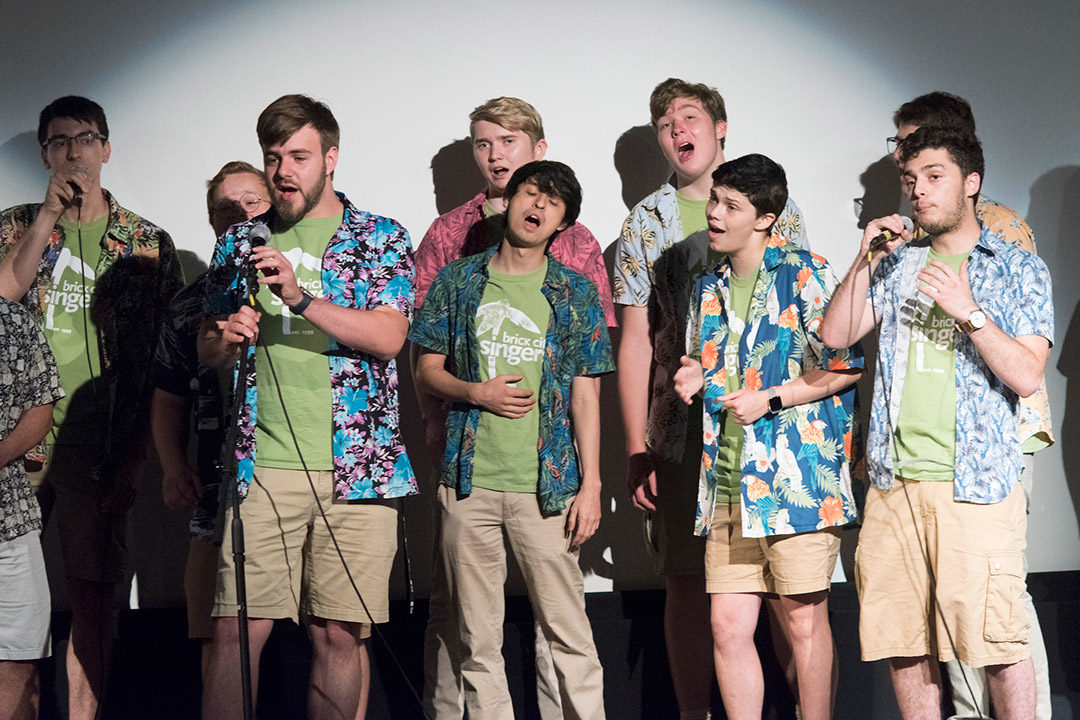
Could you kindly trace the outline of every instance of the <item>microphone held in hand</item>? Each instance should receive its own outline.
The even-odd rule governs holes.
[[[890,230],[886,229],[871,240],[869,246],[869,251],[872,252],[878,250],[899,235]],[[909,233],[913,232],[914,226],[913,222],[910,217],[902,216],[901,219],[903,223],[905,230]]]
[[[261,222],[252,227],[248,234],[248,238],[250,245],[252,251],[267,244],[271,236],[270,230],[266,224]],[[258,272],[253,261],[249,256],[247,277],[248,281],[248,294],[254,304],[254,298],[258,291],[257,281],[258,277]]]
[[[75,193],[72,203],[76,207],[81,208],[83,203],[83,190],[79,185],[74,182],[69,181],[68,183]],[[89,175],[88,168],[77,164],[70,167],[71,172],[80,176],[83,180],[87,180]]]

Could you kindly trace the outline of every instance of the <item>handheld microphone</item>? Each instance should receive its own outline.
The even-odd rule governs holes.
[[[81,208],[83,203],[83,190],[77,183],[70,181],[68,183],[75,193],[75,195],[72,202],[76,208]],[[84,180],[87,179],[89,174],[88,169],[81,165],[74,165],[69,169],[74,173],[80,175]]]
[[[890,241],[899,235],[890,230],[886,229],[872,239],[871,239],[868,250],[872,252],[884,246]],[[909,233],[913,232],[914,226],[913,222],[910,217],[902,216],[901,219],[903,223],[905,230]]]
[[[252,227],[248,234],[248,238],[252,252],[259,247],[266,245],[271,236],[271,232],[266,224],[261,222]],[[258,291],[257,278],[258,280],[258,272],[249,255],[248,266],[248,291],[249,301],[254,307],[254,301]]]

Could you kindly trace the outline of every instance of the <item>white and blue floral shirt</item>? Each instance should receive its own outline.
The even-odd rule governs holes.
[[[957,331],[956,354],[956,427],[955,500],[984,504],[1004,501],[1021,473],[1022,455],[1017,425],[1019,396],[992,373],[967,334]],[[892,432],[898,418],[911,341],[911,315],[918,297],[917,274],[925,266],[930,246],[928,238],[905,244],[883,260],[876,270],[868,299],[880,317],[878,368],[875,378],[867,450],[870,479],[881,491],[893,487]],[[1047,265],[1039,258],[998,237],[984,226],[969,258],[967,271],[973,299],[1002,331],[1013,338],[1036,334],[1054,343],[1054,325],[1051,280]]]

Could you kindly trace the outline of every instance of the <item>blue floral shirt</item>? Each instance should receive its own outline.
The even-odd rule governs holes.
[[[955,500],[986,504],[1004,501],[1021,473],[1022,460],[1018,424],[1018,395],[992,374],[968,335],[956,330],[956,425]],[[868,299],[880,317],[879,353],[868,439],[868,464],[871,480],[880,490],[893,487],[892,430],[897,422],[911,339],[911,316],[917,304],[917,274],[926,263],[930,246],[928,238],[904,244],[883,260],[876,270]],[[967,269],[973,299],[993,323],[1012,338],[1037,334],[1054,343],[1054,324],[1050,274],[1042,259],[1005,241],[984,227],[971,253]]]
[[[560,512],[581,487],[570,414],[571,383],[576,376],[598,375],[615,370],[604,310],[595,284],[549,257],[542,292],[552,308],[547,327],[538,405],[540,416],[538,446],[540,473],[537,492],[543,514]],[[452,262],[439,272],[409,332],[410,341],[448,358],[447,370],[461,380],[480,383],[480,355],[476,335],[476,314],[489,278],[488,265],[497,248]],[[447,442],[441,465],[442,482],[465,496],[472,492],[474,438],[482,410],[477,406],[453,402],[446,422]]]
[[[392,498],[415,494],[419,491],[399,430],[398,380],[395,360],[385,361],[341,344],[330,335],[329,360],[331,387],[335,496],[340,499]],[[360,210],[339,193],[344,209],[342,223],[323,253],[321,270],[324,299],[344,307],[367,310],[388,306],[411,318],[413,303],[413,265],[408,232],[394,220]],[[235,313],[248,295],[247,269],[251,252],[248,234],[257,223],[272,224],[273,208],[267,214],[234,226],[218,241],[207,279],[207,315],[219,315]],[[257,388],[252,359],[252,376],[246,395],[237,450],[239,488],[244,496],[255,471]]]
[[[730,266],[725,258],[716,269],[698,279],[687,325],[691,353],[701,361],[704,372],[704,440],[695,535],[708,534],[718,485],[714,473],[728,373],[741,372],[743,388],[752,391],[782,385],[814,369],[839,370],[862,368],[864,362],[860,345],[835,351],[825,346],[819,334],[825,306],[838,282],[825,259],[790,244],[767,246],[745,321],[727,314],[730,296]],[[765,415],[754,423],[744,426],[741,491],[743,536],[751,537],[792,534],[845,524],[858,517],[851,482],[853,448],[859,449],[854,384],[835,395]],[[724,351],[731,330],[740,334],[737,368],[728,366]]]

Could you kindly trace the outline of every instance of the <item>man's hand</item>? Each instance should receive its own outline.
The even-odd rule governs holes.
[[[72,165],[59,169],[50,176],[44,201],[40,210],[52,217],[58,217],[69,208],[73,206],[76,196],[87,192],[90,187],[85,168]],[[81,189],[81,193],[77,192],[72,184]]]
[[[520,375],[499,375],[483,383],[479,383],[475,393],[475,403],[500,416],[512,419],[518,419],[524,416],[535,404],[532,391],[513,387],[513,384],[521,381],[524,377]]]
[[[704,380],[703,375],[703,368],[701,363],[685,355],[680,358],[681,367],[674,375],[674,386],[677,393],[687,405],[691,404],[694,396],[702,389]]]
[[[919,291],[931,299],[955,320],[966,321],[971,313],[979,307],[972,298],[967,271],[967,259],[961,264],[959,274],[946,264],[937,260],[933,260],[920,271],[918,278],[920,282]]]
[[[261,314],[248,305],[242,305],[238,311],[230,315],[224,320],[220,320],[216,322],[220,334],[224,352],[229,355],[236,355],[245,339],[252,344],[256,342],[259,332],[258,322],[261,318]]]
[[[273,294],[280,298],[286,306],[295,305],[301,301],[303,294],[295,275],[294,269],[290,261],[276,248],[268,245],[264,245],[254,249],[252,256],[254,267],[262,272],[263,276],[258,279],[258,283],[267,286]]]
[[[881,258],[891,254],[895,249],[909,240],[910,236],[905,227],[903,217],[897,214],[873,220],[865,228],[860,247],[860,257],[864,258],[868,255],[871,241],[884,231],[889,231],[895,235],[883,245],[878,246],[874,251],[876,257]]]
[[[565,532],[570,541],[570,550],[577,550],[597,531],[601,517],[600,482],[589,484],[583,484],[575,498],[567,515]]]
[[[722,402],[724,409],[735,422],[740,425],[750,425],[765,415],[768,410],[768,396],[765,391],[757,390],[749,390],[744,388],[725,395]]]
[[[655,511],[656,507],[653,501],[658,495],[656,474],[651,457],[646,453],[638,453],[628,456],[626,485],[628,494],[632,502],[637,508],[647,511]]]
[[[123,513],[131,508],[143,479],[143,466],[145,458],[145,452],[124,453],[123,458],[114,465],[108,464],[102,469],[102,487],[111,488],[109,493],[101,503],[101,512],[106,513],[112,512]]]
[[[190,511],[197,506],[203,494],[203,487],[197,472],[186,462],[179,467],[175,466],[163,468],[162,483],[162,494],[164,504],[170,509],[180,511]]]

